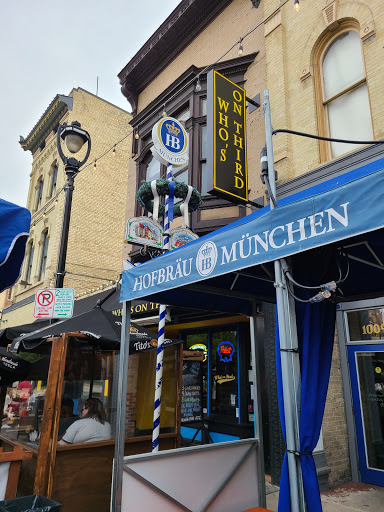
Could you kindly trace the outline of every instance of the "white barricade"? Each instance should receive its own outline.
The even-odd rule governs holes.
[[[124,457],[122,500],[122,512],[148,512],[152,510],[159,512],[179,512],[180,510],[198,512],[240,512],[256,506],[260,506],[259,497],[260,485],[258,440],[254,439],[243,440],[185,448]]]

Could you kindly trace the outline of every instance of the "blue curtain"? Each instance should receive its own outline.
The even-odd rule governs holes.
[[[306,455],[300,455],[305,496],[309,512],[315,512],[322,511],[320,496],[315,465],[313,457],[310,453],[314,450],[320,434],[328,386],[332,355],[334,335],[336,305],[326,300],[319,303],[311,304],[296,302],[296,313],[301,373],[301,407],[300,430],[300,452]],[[291,512],[287,455],[285,454],[281,475],[279,501],[279,512]],[[281,374],[281,363],[279,345],[279,335],[277,326],[277,379],[281,422],[283,434],[285,439],[285,430],[284,409]]]

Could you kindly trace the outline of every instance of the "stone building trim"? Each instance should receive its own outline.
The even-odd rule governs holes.
[[[282,24],[282,16],[281,11],[278,11],[275,15],[267,20],[264,25],[264,33],[265,37],[267,36],[274,30]]]
[[[138,96],[191,42],[230,4],[232,0],[188,0],[183,0],[127,64],[118,75],[120,81],[122,93],[128,100],[132,106],[134,115],[137,110]]]
[[[32,154],[43,144],[45,139],[50,132],[68,110],[72,110],[73,102],[73,98],[67,96],[57,95],[52,101],[25,139],[22,135],[19,142],[24,151],[31,151]]]
[[[335,0],[332,4],[335,4],[335,20],[327,24],[323,11],[331,3],[327,0],[323,5],[319,4],[319,12],[317,17],[313,17],[310,35],[306,42],[302,52],[302,56],[299,74],[301,80],[314,75],[307,72],[312,69],[315,52],[318,45],[322,39],[329,31],[333,31],[338,28],[339,24],[344,21],[356,20],[361,28],[360,36],[363,42],[375,33],[373,11],[365,4],[352,0],[342,2]],[[306,78],[303,78],[303,70],[306,70],[304,74]]]

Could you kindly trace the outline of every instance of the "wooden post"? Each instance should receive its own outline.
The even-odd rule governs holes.
[[[5,500],[12,499],[16,497],[19,476],[21,464],[21,461],[24,460],[31,459],[33,455],[32,451],[27,451],[21,446],[14,446],[13,451],[7,452],[3,452],[3,448],[0,446],[0,463],[10,462],[7,484],[4,498]]]
[[[57,408],[62,404],[56,402],[59,392],[61,397],[61,388],[59,391],[59,382],[62,385],[65,366],[66,353],[67,349],[68,335],[64,335],[60,338],[54,338],[52,341],[52,346],[45,398],[44,409],[42,420],[36,468],[34,487],[34,494],[38,494],[47,495],[48,487],[48,482],[52,481],[54,468],[52,465],[52,451],[56,452],[56,448],[57,438],[55,439],[52,431]]]
[[[53,480],[56,457],[56,450],[58,433],[61,410],[61,406],[63,386],[66,358],[68,343],[68,332],[63,335],[63,350],[60,369],[58,376],[56,394],[56,400],[52,424],[51,447],[49,456],[48,469],[47,497],[52,498]]]

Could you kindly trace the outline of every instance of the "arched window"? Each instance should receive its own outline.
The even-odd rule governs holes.
[[[146,175],[145,177],[146,181],[151,181],[160,179],[161,173],[161,165],[159,161],[157,160],[152,156],[150,160],[146,166]]]
[[[38,182],[37,185],[37,193],[36,198],[35,211],[37,211],[40,207],[42,202],[43,190],[44,182],[42,177],[41,177]]]
[[[317,70],[318,94],[319,98],[318,105],[319,129],[320,135],[343,139],[356,140],[373,140],[373,133],[370,106],[360,37],[352,24],[345,24],[342,31],[335,36],[328,35],[319,49],[317,56],[318,65]],[[321,143],[321,161],[337,157],[359,147],[359,145],[332,142],[330,143]]]
[[[55,163],[52,168],[51,170],[52,175],[50,189],[50,193],[49,197],[53,197],[51,196],[56,192],[57,182],[57,176],[58,170],[57,163]]]
[[[29,245],[28,259],[27,264],[25,276],[25,283],[24,287],[31,283],[30,282],[31,277],[32,273],[32,269],[34,252],[33,242],[32,241]]]
[[[41,248],[42,246],[41,253],[40,262],[39,275],[38,279],[40,282],[43,278],[44,273],[46,269],[47,258],[48,250],[48,231],[45,231],[42,235]]]

